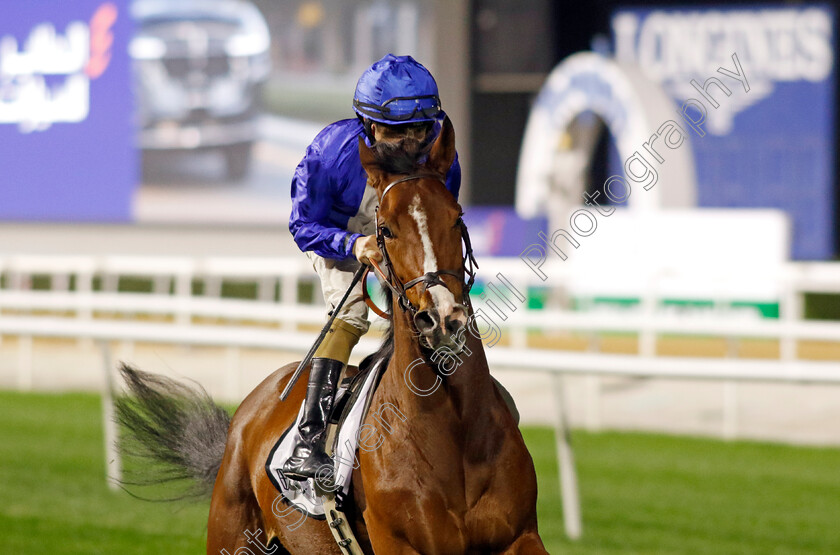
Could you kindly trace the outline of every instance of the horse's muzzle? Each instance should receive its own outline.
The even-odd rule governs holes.
[[[441,323],[441,315],[435,307],[419,311],[414,315],[414,324],[420,335],[420,341],[423,346],[433,350],[446,350],[453,354],[459,354],[463,349],[466,339],[464,332],[467,319],[467,311],[465,305],[455,304],[443,318],[443,323]]]

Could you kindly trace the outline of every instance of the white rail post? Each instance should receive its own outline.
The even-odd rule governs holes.
[[[169,295],[172,284],[172,276],[168,275],[155,275],[152,280],[152,290],[153,294],[160,295]]]
[[[76,280],[75,284],[76,294],[82,298],[88,300],[78,310],[76,315],[80,321],[89,322],[93,321],[94,312],[90,304],[90,300],[92,300],[93,290],[93,275],[92,271],[82,271],[76,274]],[[80,338],[78,341],[80,349],[89,350],[93,350],[93,340],[89,338]]]
[[[659,297],[658,286],[659,275],[650,278],[647,282],[647,286],[641,297],[641,311],[642,321],[641,328],[639,332],[639,355],[645,357],[651,357],[656,355],[657,343],[657,332],[654,325],[654,321],[658,308]]]
[[[296,275],[290,273],[282,277],[281,282],[280,300],[282,305],[289,307],[298,305],[298,280]],[[295,331],[298,325],[293,321],[285,320],[281,322],[281,329],[291,331]]]
[[[178,300],[178,309],[176,315],[176,323],[180,325],[190,325],[192,321],[191,305],[192,293],[192,272],[179,272],[175,277],[175,284],[174,291],[175,295]]]
[[[257,300],[263,302],[273,302],[275,298],[275,291],[277,284],[277,278],[265,277],[258,280],[257,285]]]
[[[556,420],[555,421],[555,437],[558,459],[559,473],[565,529],[568,537],[573,540],[581,539],[582,533],[582,522],[578,483],[570,434],[565,408],[564,376],[555,373],[551,375],[554,391]]]
[[[111,490],[118,490],[122,479],[122,469],[121,458],[118,446],[119,436],[118,426],[116,421],[113,396],[114,390],[114,383],[112,371],[112,360],[110,343],[104,340],[99,342],[102,352],[103,370],[104,376],[102,394],[102,413],[104,436],[104,443],[106,478],[108,486]]]
[[[220,276],[206,276],[203,280],[204,287],[203,291],[203,295],[207,297],[220,298],[222,290],[223,280]]]
[[[50,276],[50,290],[55,291],[65,291],[65,292],[70,290],[70,274],[63,272],[61,273],[57,273]]]
[[[728,380],[723,382],[723,439],[730,441],[737,439],[738,435],[739,420],[738,393],[738,384],[736,381]],[[737,358],[738,354],[738,344],[736,338],[731,336],[726,336],[726,357],[730,359]]]
[[[18,377],[17,381],[18,389],[22,391],[31,391],[33,387],[33,368],[33,337],[30,335],[21,335],[18,339]]]
[[[107,273],[103,272],[101,283],[101,290],[105,292],[110,292],[115,293],[119,291],[120,275],[111,270]]]
[[[19,290],[30,289],[28,277],[20,270],[16,268],[12,268],[7,276],[8,282],[7,287],[8,289]]]
[[[594,374],[585,375],[584,381],[585,393],[585,426],[588,431],[600,431],[602,427],[601,408],[601,398],[602,382],[601,376]],[[595,353],[600,352],[600,338],[597,332],[593,332],[589,334],[589,350]]]
[[[780,358],[784,361],[791,361],[796,359],[798,355],[797,338],[790,330],[793,325],[804,317],[803,310],[803,295],[798,289],[790,276],[784,281],[784,290],[781,308],[780,318],[785,325],[780,339]]]

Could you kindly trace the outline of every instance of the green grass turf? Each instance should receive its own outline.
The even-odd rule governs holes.
[[[573,439],[581,490],[584,531],[583,540],[574,545],[564,538],[552,430],[527,428],[524,435],[536,464],[540,489],[538,512],[541,534],[550,553],[586,553],[763,554],[840,553],[840,449],[804,448],[752,442],[724,443],[716,440],[632,433],[575,434]]]
[[[748,442],[726,443],[710,440],[633,433],[574,434],[583,504],[584,538],[576,544],[564,539],[552,430],[528,427],[524,434],[535,460],[540,482],[539,516],[541,533],[550,553],[710,553],[752,553],[759,554],[840,553],[840,450],[792,447]],[[99,397],[87,394],[27,394],[0,392],[0,551],[5,554],[204,554],[207,502],[150,503],[134,499],[124,492],[114,493],[105,487]]]

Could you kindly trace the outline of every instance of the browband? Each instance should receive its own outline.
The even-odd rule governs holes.
[[[380,198],[379,202],[381,204],[385,197],[392,187],[396,185],[404,182],[418,179],[423,178],[433,178],[438,180],[445,185],[446,183],[444,179],[437,175],[431,174],[414,174],[396,180],[388,184],[384,190]]]

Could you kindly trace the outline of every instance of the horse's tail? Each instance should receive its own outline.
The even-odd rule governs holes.
[[[129,485],[150,485],[189,479],[194,486],[175,498],[202,497],[210,494],[222,462],[230,420],[228,413],[221,407],[215,404],[205,390],[199,386],[192,388],[166,377],[141,371],[122,363],[120,372],[131,394],[122,396],[116,402],[117,420],[129,434],[121,441],[120,450],[127,455],[147,460],[136,473],[139,479],[123,481]]]

